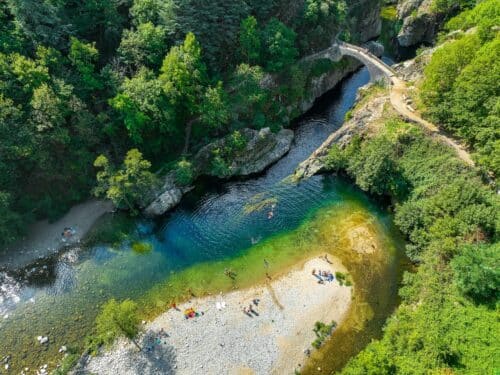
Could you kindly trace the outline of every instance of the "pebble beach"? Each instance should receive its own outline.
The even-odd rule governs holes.
[[[329,259],[313,258],[299,265],[280,278],[270,280],[264,284],[248,289],[193,299],[168,310],[151,322],[144,322],[141,340],[145,348],[141,352],[131,343],[122,338],[112,348],[89,360],[84,373],[101,374],[190,374],[288,374],[300,369],[307,358],[307,350],[314,350],[311,345],[316,336],[313,331],[314,323],[318,321],[329,324],[334,321],[340,324],[351,303],[352,287],[341,286],[337,280],[320,284],[312,273],[312,269],[346,273],[344,267],[334,258]],[[192,307],[199,315],[190,319],[184,318],[184,311]],[[253,312],[246,314],[243,310],[251,305]]]

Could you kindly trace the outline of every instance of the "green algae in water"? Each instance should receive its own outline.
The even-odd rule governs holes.
[[[136,254],[146,254],[150,253],[153,249],[153,245],[150,243],[142,241],[139,241],[132,243],[131,248]]]
[[[255,196],[250,199],[248,203],[244,206],[243,210],[244,214],[248,215],[252,213],[261,211],[267,208],[269,209],[278,204],[278,197],[266,197],[264,193]]]

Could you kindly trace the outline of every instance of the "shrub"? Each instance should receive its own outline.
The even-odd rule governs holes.
[[[330,324],[326,324],[322,322],[318,321],[317,321],[314,326],[313,331],[314,331],[316,335],[316,339],[312,342],[312,346],[317,349],[319,349],[325,340],[331,335],[332,331],[337,325],[338,324],[334,321],[333,320]]]
[[[221,154],[221,150],[216,148],[213,152],[213,156],[211,164],[211,173],[216,176],[222,178],[226,177],[230,175],[230,169],[228,165],[224,159]]]
[[[454,279],[457,286],[461,292],[479,302],[496,301],[500,296],[500,246],[499,243],[490,245],[467,245],[461,248],[459,255],[454,258],[451,263],[454,273]]]
[[[194,178],[194,170],[191,162],[190,162],[185,159],[183,159],[178,162],[177,163],[175,167],[175,174],[176,182],[184,186],[190,185],[193,182]]]

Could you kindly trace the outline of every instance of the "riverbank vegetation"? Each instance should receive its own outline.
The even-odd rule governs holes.
[[[103,154],[111,166],[119,164],[130,149],[138,149],[152,165],[152,171],[164,170],[179,161],[181,182],[189,182],[189,173],[185,173],[189,154],[211,140],[244,127],[278,129],[299,113],[292,110],[306,94],[308,82],[315,72],[296,63],[301,56],[329,45],[332,36],[342,27],[355,39],[359,6],[348,7],[343,0],[308,0],[292,5],[285,1],[244,1],[146,0],[84,2],[58,1],[8,0],[0,4],[0,214],[0,245],[13,241],[32,220],[46,217],[54,219],[74,203],[87,198],[95,183],[94,159]],[[266,86],[263,82],[270,82],[269,73],[276,85]]]
[[[405,251],[417,266],[416,272],[406,273],[400,293],[402,303],[386,324],[382,338],[374,341],[348,364],[342,374],[369,374],[488,373],[499,366],[497,355],[500,349],[496,333],[500,329],[497,317],[497,308],[500,286],[500,248],[498,244],[500,203],[498,197],[483,181],[476,171],[460,162],[451,149],[426,135],[418,127],[393,118],[387,118],[377,135],[365,138],[355,137],[346,148],[332,147],[327,163],[330,169],[346,173],[364,190],[376,196],[389,197],[393,203],[396,224],[409,241]]]

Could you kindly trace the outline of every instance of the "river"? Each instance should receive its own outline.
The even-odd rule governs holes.
[[[326,347],[315,354],[314,361],[326,368],[336,369],[382,331],[380,327],[397,303],[397,289],[402,267],[402,241],[392,223],[391,215],[379,207],[349,182],[337,177],[316,176],[297,185],[286,181],[298,164],[309,156],[343,121],[346,112],[352,107],[358,89],[369,81],[368,71],[363,68],[345,80],[339,86],[316,103],[313,109],[295,123],[296,137],[290,152],[262,175],[254,178],[223,183],[213,180],[202,180],[196,190],[187,195],[178,208],[159,220],[131,219],[116,215],[105,217],[92,237],[92,244],[40,261],[27,273],[0,277],[0,360],[5,356],[10,356],[11,373],[18,373],[24,366],[32,369],[46,363],[52,368],[62,356],[57,350],[63,345],[81,350],[84,338],[91,330],[100,305],[111,298],[131,298],[141,301],[142,314],[151,316],[168,306],[169,301],[185,297],[187,285],[198,294],[245,286],[258,281],[262,273],[262,252],[266,250],[271,263],[270,272],[278,273],[296,261],[324,250],[321,246],[321,232],[326,222],[331,233],[347,233],[361,224],[370,225],[384,250],[379,257],[356,259],[346,247],[337,249],[335,255],[340,257],[350,273],[355,284],[355,302],[349,317]],[[285,241],[297,228],[310,234],[302,237],[311,243],[309,255],[293,251],[294,245]],[[239,273],[238,285],[229,285],[222,271],[229,262]],[[49,345],[37,343],[36,336],[49,336]],[[189,281],[179,283],[175,280],[190,275]],[[267,218],[270,211],[274,214],[272,219]],[[212,275],[208,284],[206,274]]]

